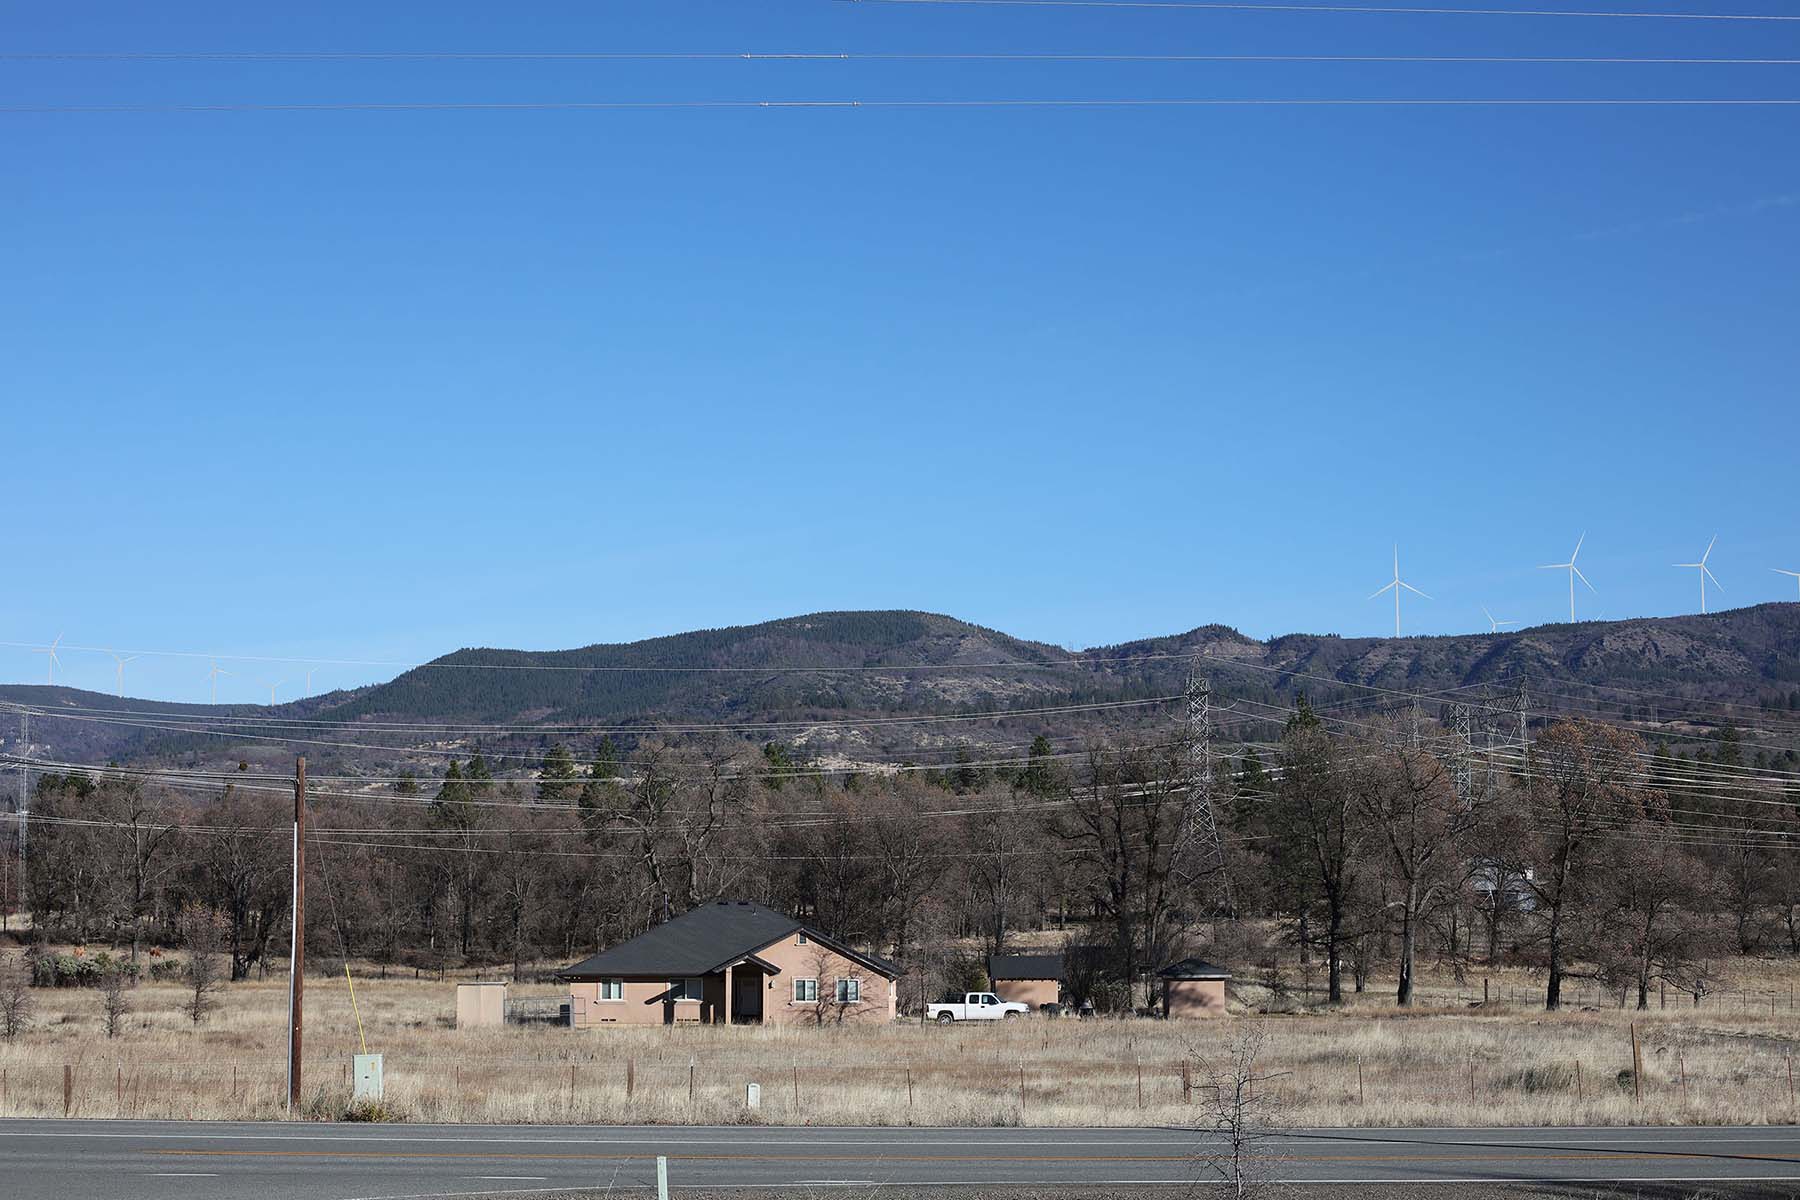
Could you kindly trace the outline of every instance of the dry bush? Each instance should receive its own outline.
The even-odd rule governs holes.
[[[131,1012],[131,1001],[125,976],[118,971],[108,971],[95,986],[101,1008],[106,1036],[110,1039],[116,1038],[121,1031],[124,1019]]]
[[[11,1043],[29,1028],[34,999],[30,990],[30,972],[20,956],[9,956],[0,963],[0,1039]]]

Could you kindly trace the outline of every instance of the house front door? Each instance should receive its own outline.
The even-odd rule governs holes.
[[[732,1017],[734,1021],[743,1023],[760,1022],[763,1014],[763,999],[766,982],[763,974],[750,972],[740,968],[740,972],[734,972],[732,1004]]]

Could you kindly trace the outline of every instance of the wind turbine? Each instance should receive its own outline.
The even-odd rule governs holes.
[[[1797,589],[1800,589],[1800,571],[1795,571],[1778,568],[1772,568],[1775,572],[1794,577],[1796,579]]]
[[[221,675],[230,675],[231,672],[218,667],[216,660],[212,660],[209,672],[209,677],[211,684],[210,703],[216,704],[216,679]]]
[[[46,654],[48,671],[47,679],[50,684],[54,684],[54,672],[60,661],[57,650],[63,634],[59,633],[52,643],[47,646],[36,648],[33,652]]]
[[[115,660],[117,668],[117,695],[123,698],[123,666],[127,663],[134,660],[139,655],[122,656],[116,653],[110,654]]]
[[[1382,588],[1370,595],[1369,599],[1375,598],[1391,590],[1394,592],[1395,617],[1395,637],[1401,636],[1401,588],[1410,591],[1430,601],[1432,597],[1400,579],[1396,544],[1394,551],[1393,566],[1394,574],[1392,580]]]
[[[269,703],[271,707],[275,706],[277,702],[276,697],[277,689],[288,681],[282,680],[281,681],[269,682],[265,681],[270,691],[270,699]]]
[[[1713,583],[1722,590],[1722,586],[1707,566],[1707,561],[1718,537],[1714,535],[1701,559],[1697,563],[1673,564],[1677,568],[1698,568],[1700,579],[1701,611],[1703,615],[1707,612],[1706,587],[1707,578],[1711,578]]]
[[[1598,592],[1580,571],[1576,563],[1581,548],[1585,540],[1585,531],[1580,537],[1569,561],[1565,563],[1541,565],[1538,569],[1554,569],[1567,570],[1569,574],[1569,601],[1570,621],[1575,622],[1575,594],[1574,583],[1577,578],[1592,591]]]
[[[1480,607],[1490,624],[1490,633],[1499,633],[1503,628],[1518,623],[1512,620],[1497,620],[1485,606]]]

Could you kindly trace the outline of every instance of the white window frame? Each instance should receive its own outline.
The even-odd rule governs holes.
[[[804,946],[809,945],[809,940],[807,934],[804,932],[799,932],[797,938],[797,945]]]
[[[703,997],[704,982],[698,977],[688,977],[668,980],[668,988],[673,994],[670,998],[677,1002],[700,1002]]]
[[[624,982],[622,978],[608,978],[600,980],[597,986],[597,995],[599,1000],[603,1002],[622,1002],[624,998]]]
[[[837,980],[835,986],[836,1003],[843,1005],[857,1004],[861,1002],[861,979],[857,977],[848,977]]]
[[[802,1004],[816,1004],[818,1000],[818,979],[814,977],[795,977],[793,981],[793,1003]],[[803,995],[803,992],[810,992],[810,996]]]

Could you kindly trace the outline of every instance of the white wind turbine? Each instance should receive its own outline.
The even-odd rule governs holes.
[[[139,655],[122,656],[116,653],[110,653],[115,660],[117,673],[117,695],[123,698],[123,666],[127,663],[134,660]]]
[[[213,659],[208,673],[211,685],[210,703],[216,704],[216,681],[219,676],[232,673],[219,667]]]
[[[55,680],[54,676],[55,670],[60,664],[60,659],[57,652],[63,634],[59,633],[51,644],[34,649],[34,653],[46,653],[48,670],[47,679],[50,684],[54,684]]]
[[[1490,633],[1499,633],[1503,628],[1518,623],[1512,620],[1497,620],[1485,606],[1480,607],[1490,624]]]
[[[1778,568],[1772,568],[1775,572],[1790,576],[1796,579],[1797,590],[1800,590],[1800,571],[1789,570]]]
[[[270,698],[269,703],[271,707],[275,706],[277,702],[276,697],[278,687],[285,685],[286,680],[281,680],[272,682],[264,681],[270,692]]]
[[[1394,551],[1393,568],[1394,572],[1392,580],[1385,586],[1370,595],[1368,599],[1373,599],[1391,590],[1394,592],[1395,619],[1395,637],[1401,636],[1401,588],[1410,591],[1430,601],[1432,597],[1400,579],[1396,544]]]
[[[1697,563],[1673,564],[1677,568],[1697,568],[1700,580],[1701,614],[1707,613],[1706,583],[1708,578],[1723,591],[1722,586],[1707,566],[1707,561],[1718,537],[1714,535],[1701,559]]]
[[[1581,548],[1585,540],[1585,531],[1580,537],[1571,558],[1566,563],[1541,565],[1538,569],[1552,569],[1567,570],[1569,574],[1569,602],[1570,622],[1575,621],[1575,595],[1574,582],[1577,577],[1591,591],[1597,591],[1580,571],[1576,563]]]

